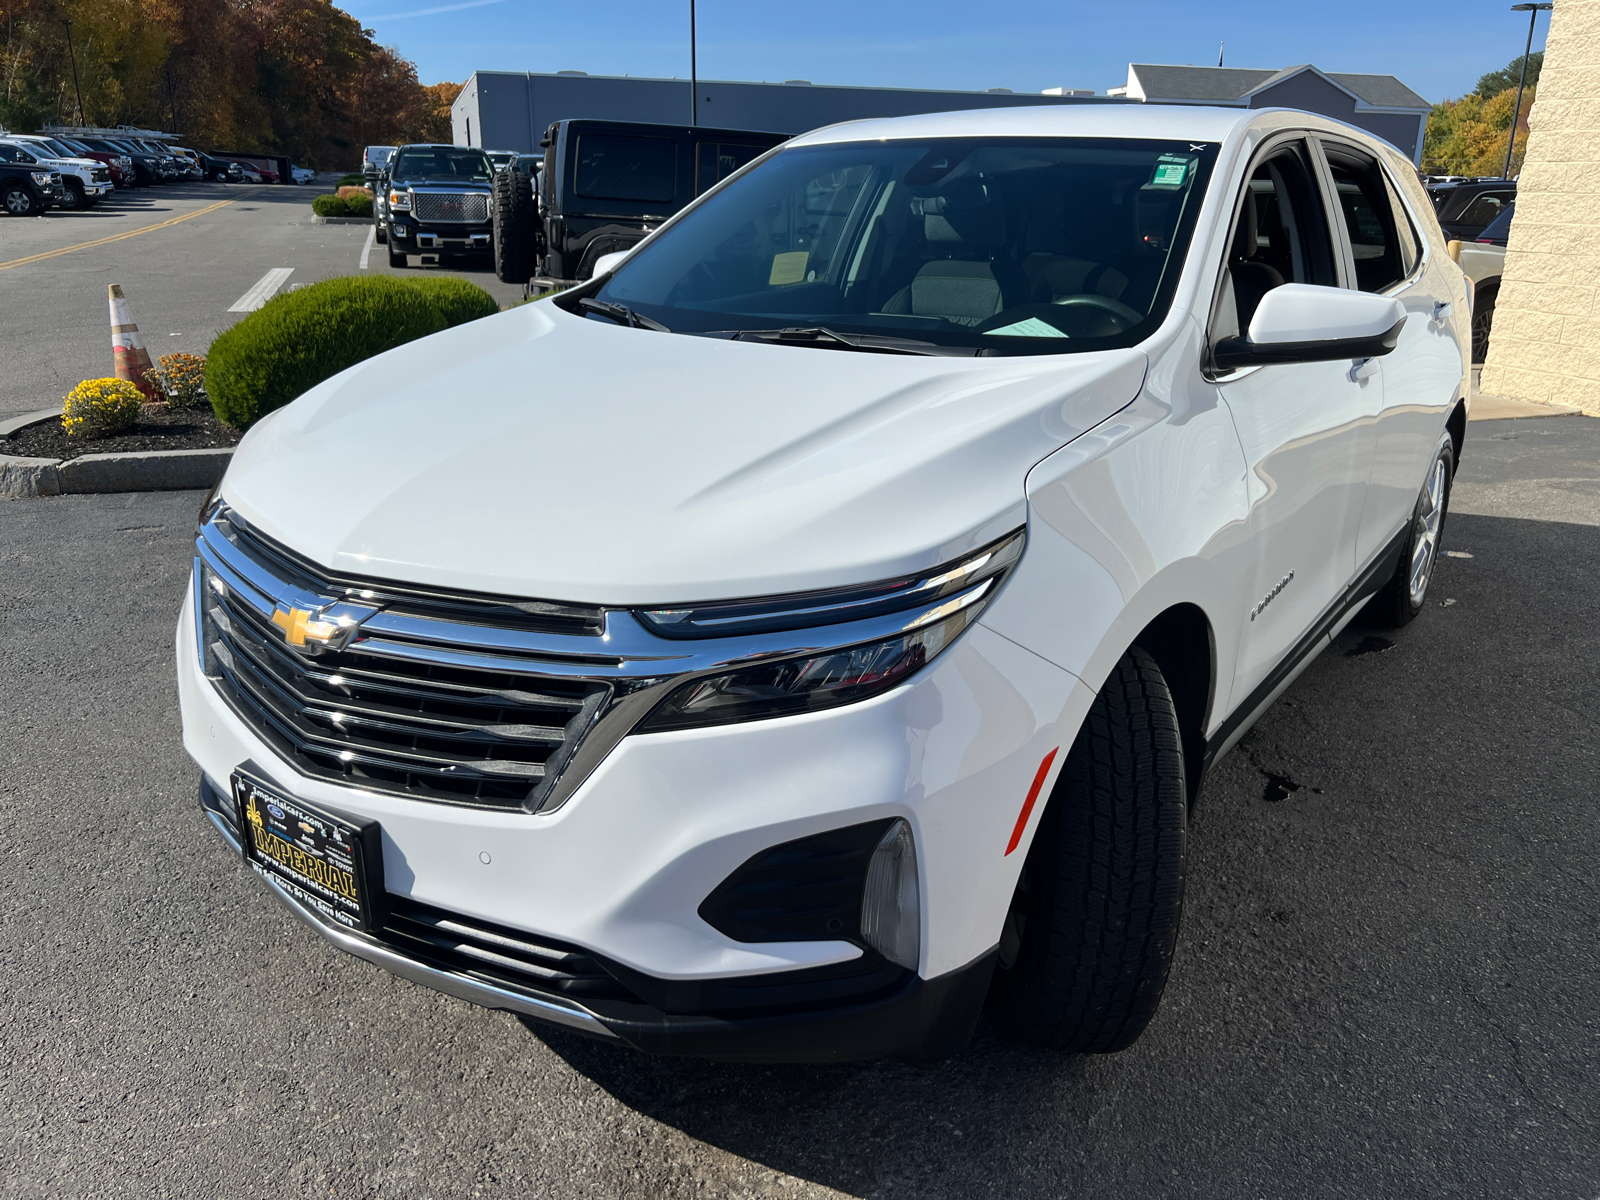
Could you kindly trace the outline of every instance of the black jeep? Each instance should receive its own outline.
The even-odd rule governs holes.
[[[495,176],[495,273],[504,282],[525,283],[534,278],[556,282],[587,280],[598,257],[631,247],[699,194],[790,136],[783,134],[581,119],[553,122],[541,144],[545,152],[536,187],[524,159]]]
[[[481,149],[449,145],[403,145],[396,150],[388,168],[386,233],[390,266],[399,268],[408,266],[408,254],[431,255],[490,254],[492,250],[491,185],[493,174],[488,158]]]

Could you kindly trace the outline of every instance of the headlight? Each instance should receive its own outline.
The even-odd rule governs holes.
[[[30,172],[32,179],[38,184],[42,186],[48,186],[52,181],[52,174],[47,171],[42,172]]]
[[[388,199],[391,208],[409,210],[411,206],[410,198],[408,193],[399,191],[390,191]]]
[[[903,613],[906,624],[892,637],[755,664],[689,681],[677,687],[635,728],[637,732],[655,732],[800,714],[858,702],[894,688],[941,654],[978,617],[1020,555],[1026,535],[1020,530],[975,554],[926,576],[891,581],[862,588],[737,602],[706,607],[647,611],[636,614],[661,632],[676,624],[678,637],[701,637],[811,627]]]

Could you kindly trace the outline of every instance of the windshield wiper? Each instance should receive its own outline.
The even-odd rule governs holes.
[[[579,306],[586,310],[628,326],[666,332],[672,332],[667,326],[642,315],[623,305],[602,301],[588,297],[579,300]]]
[[[945,346],[930,342],[887,335],[842,333],[825,327],[788,327],[777,329],[730,331],[730,340],[754,340],[782,344],[794,344],[882,353],[945,356],[975,356],[973,347]]]

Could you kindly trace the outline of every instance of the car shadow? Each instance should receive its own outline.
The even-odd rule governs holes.
[[[1592,933],[1600,921],[1591,854],[1599,828],[1591,771],[1600,742],[1593,719],[1600,632],[1592,622],[1529,620],[1529,614],[1564,612],[1600,566],[1600,526],[1458,514],[1451,516],[1426,611],[1404,629],[1381,629],[1357,618],[1208,777],[1191,827],[1189,888],[1175,969],[1161,1009],[1141,1041],[1115,1057],[1077,1057],[1005,1042],[982,1023],[965,1053],[936,1064],[751,1065],[659,1058],[526,1020],[527,1029],[582,1076],[630,1108],[702,1143],[788,1175],[862,1197],[1521,1194],[1569,1176],[1600,1119],[1600,1055],[1589,1025],[1600,980]]]

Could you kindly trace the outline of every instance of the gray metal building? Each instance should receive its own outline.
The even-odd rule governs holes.
[[[771,83],[701,80],[698,85],[698,124],[712,128],[798,133],[840,121],[970,109],[1055,104],[1163,103],[1307,109],[1367,129],[1419,162],[1429,103],[1392,75],[1334,74],[1306,64],[1275,71],[1130,63],[1127,84],[1099,97],[1084,91],[1057,87],[1041,94],[996,89],[985,92],[821,85],[800,81]],[[590,75],[579,72],[549,73],[480,71],[471,76],[452,107],[453,141],[485,148],[534,153],[547,127],[557,120],[573,118],[688,124],[692,106],[688,80]]]
[[[550,124],[560,119],[581,118],[684,124],[690,122],[691,94],[688,80],[588,75],[571,71],[553,74],[477,71],[469,79],[452,107],[453,139],[458,144],[532,153]],[[1121,103],[1056,89],[1057,94],[957,91],[818,85],[798,81],[769,83],[699,80],[698,124],[713,128],[798,133],[845,120],[981,108],[1080,103]]]

